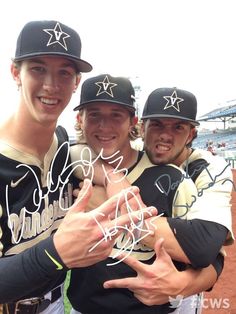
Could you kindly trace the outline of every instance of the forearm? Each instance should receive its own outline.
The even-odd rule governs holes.
[[[155,225],[155,229],[151,227],[154,232],[155,233],[144,238],[141,242],[151,248],[153,248],[157,240],[161,238],[165,239],[164,243],[164,247],[173,260],[182,262],[187,263],[191,263],[183,250],[179,244],[170,227],[165,217],[158,217],[153,224]],[[111,180],[107,182],[106,190],[109,197],[114,194],[130,185],[126,178],[122,178],[124,174],[118,173],[120,174],[109,173],[109,177]],[[145,206],[142,201],[140,196],[139,201],[142,206]],[[115,181],[119,181],[119,183],[114,183]]]
[[[214,262],[224,243],[227,236],[227,229],[223,226],[214,222],[199,219],[187,220],[172,218],[167,218],[168,224],[171,229],[173,234],[194,268],[202,268],[207,267]]]
[[[161,238],[164,238],[165,240],[163,245],[168,254],[170,255],[172,259],[178,261],[183,262],[187,264],[191,264],[188,258],[181,247],[178,242],[167,221],[167,217],[159,217],[152,223],[155,227],[151,227],[154,232],[154,233],[146,237],[142,240],[142,243],[151,248],[154,248],[154,246],[157,240]],[[149,226],[150,226],[150,221],[148,222]]]
[[[217,274],[214,267],[211,265],[206,268],[204,268],[197,270],[190,268],[182,272],[180,272],[180,277],[182,277],[182,281],[186,283],[185,287],[183,289],[179,294],[180,294],[186,297],[192,295],[208,290],[213,287],[217,279]]]
[[[17,255],[6,257],[0,259],[0,303],[6,303],[24,298],[25,298],[43,295],[62,282],[66,275],[66,269],[56,252],[54,247],[52,238],[50,237],[31,248]],[[53,261],[48,256],[45,251],[49,253],[51,257],[59,261],[61,265],[62,269],[59,270]]]

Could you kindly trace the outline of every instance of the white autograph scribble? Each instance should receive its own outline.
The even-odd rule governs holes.
[[[129,225],[122,226],[116,225],[110,228],[106,227],[108,226],[103,227],[98,220],[96,216],[100,215],[104,216],[104,214],[91,212],[91,214],[100,228],[103,234],[103,238],[90,248],[89,252],[93,251],[98,245],[104,241],[108,241],[110,240],[119,233],[123,232],[127,235],[127,239],[124,244],[112,258],[115,259],[121,254],[124,256],[116,262],[107,264],[107,266],[112,266],[122,262],[125,258],[131,254],[136,244],[149,235],[153,233],[153,229],[150,229],[150,226],[156,230],[156,226],[152,223],[159,217],[163,215],[162,214],[154,217],[150,220],[149,225],[145,224],[144,213],[148,213],[151,218],[152,216],[150,207],[142,208],[139,200],[135,194],[131,190],[127,189],[121,191],[120,198],[124,194],[126,208],[130,221]],[[136,208],[133,208],[130,204],[128,200],[128,195],[130,192],[137,203],[132,205]],[[116,205],[115,214],[115,219],[118,218],[120,211],[119,204],[121,199],[119,198]],[[141,213],[136,211],[142,209]],[[138,222],[135,222],[137,218]],[[141,236],[142,232],[144,234]]]
[[[116,181],[113,182],[115,183],[122,181],[125,178],[128,173],[128,169],[127,168],[123,168],[119,169],[119,167],[123,160],[123,156],[120,156],[115,159],[113,158],[116,156],[121,152],[119,151],[118,151],[113,154],[109,156],[104,156],[103,153],[104,151],[102,147],[101,151],[94,159],[91,149],[85,145],[81,151],[80,156],[78,156],[81,158],[71,163],[70,165],[73,169],[73,173],[75,171],[76,173],[77,168],[81,168],[82,172],[83,179],[88,177],[93,183],[94,175],[95,172],[94,167],[95,163],[99,160],[103,160],[107,163],[111,165],[116,162],[118,161],[118,162],[117,166],[111,171],[115,174],[118,173],[124,174]],[[111,182],[109,178],[110,169],[108,172],[106,169],[103,163],[102,165],[102,169],[105,177],[108,182]],[[78,202],[82,199],[87,192],[89,185],[88,187],[84,192],[82,195],[80,192]]]
[[[103,157],[103,148],[99,155],[94,159],[92,159],[92,153],[89,147],[84,147],[79,160],[69,164],[70,148],[69,142],[64,142],[58,149],[53,158],[46,179],[46,188],[44,188],[44,193],[41,187],[39,179],[36,173],[32,167],[26,164],[18,164],[15,169],[26,168],[27,170],[24,179],[30,173],[32,174],[35,181],[36,187],[32,194],[32,203],[35,207],[30,209],[25,207],[22,208],[22,221],[21,230],[18,239],[15,238],[12,222],[10,216],[11,214],[10,209],[11,207],[9,195],[9,190],[16,187],[12,183],[6,186],[5,190],[6,210],[8,218],[8,225],[11,231],[13,242],[17,244],[21,241],[25,227],[26,214],[32,215],[40,210],[51,192],[52,193],[59,191],[59,196],[58,200],[60,209],[64,211],[68,211],[68,208],[64,208],[63,197],[64,190],[70,178],[77,167],[81,167],[84,177],[90,177],[92,182],[94,175],[94,165],[97,160],[101,158],[111,164],[114,162],[114,158],[119,152],[119,151],[108,157]],[[114,169],[114,173],[119,172],[124,172],[124,178],[127,171],[127,169],[117,169],[122,161],[123,157],[122,156],[115,159],[117,162],[119,159],[118,166]],[[57,163],[60,163],[61,167],[61,172],[57,177],[53,178],[53,174]],[[75,200],[78,202],[83,198],[87,191],[79,195],[79,199]],[[62,149],[66,152],[61,155],[60,153]],[[106,169],[103,167],[104,174],[106,175]],[[62,160],[62,155],[63,155],[64,160]],[[17,184],[20,185],[21,181]]]
[[[11,205],[9,201],[9,190],[15,188],[20,184],[24,184],[24,180],[18,180],[16,187],[12,182],[6,186],[5,195],[6,210],[8,218],[8,223],[12,236],[13,240],[16,244],[20,242],[23,236],[25,226],[26,214],[32,215],[40,210],[48,199],[49,194],[59,190],[58,204],[60,209],[64,211],[69,210],[64,205],[64,199],[63,197],[65,188],[69,181],[70,176],[72,176],[75,169],[81,168],[84,176],[89,178],[92,182],[95,174],[94,165],[99,158],[111,165],[116,164],[113,173],[120,173],[124,175],[114,183],[119,182],[125,178],[128,173],[126,168],[118,169],[123,160],[123,156],[119,156],[119,151],[107,157],[103,155],[103,148],[100,152],[94,159],[91,149],[87,146],[83,148],[79,159],[71,163],[69,162],[70,154],[70,147],[69,142],[64,142],[58,149],[51,163],[46,179],[46,187],[42,191],[39,179],[33,168],[25,164],[20,164],[15,167],[18,168],[22,167],[26,168],[24,179],[31,173],[35,179],[36,187],[32,194],[32,202],[35,206],[34,209],[25,207],[21,208],[22,220],[21,228],[18,239],[15,238],[12,223],[10,217],[10,209]],[[104,235],[103,239],[90,249],[92,250],[102,241],[107,241],[123,230],[127,235],[127,240],[120,250],[121,254],[124,250],[128,254],[130,254],[136,243],[151,233],[150,229],[146,226],[142,213],[141,217],[137,217],[139,221],[136,224],[133,220],[134,210],[130,205],[126,198],[127,211],[130,216],[130,226],[118,226],[108,229],[99,225]],[[168,173],[158,177],[155,182],[156,187],[163,193],[168,196],[169,192],[173,189],[185,178],[189,178],[188,172],[178,181],[171,183]],[[230,166],[228,164],[221,172],[213,177],[207,167],[203,165],[202,170],[206,170],[211,180],[207,186],[198,191],[197,196],[202,196],[204,191],[214,185],[219,176]],[[186,208],[186,214],[196,200],[194,194],[190,204],[177,205],[177,206]],[[56,164],[61,164],[61,169],[60,174],[54,178],[53,175]],[[169,184],[165,190],[160,181],[165,177],[169,178]],[[102,168],[107,181],[111,182],[109,177],[110,169],[108,172],[102,163]],[[141,205],[135,195],[134,197],[137,203],[137,208],[141,210]],[[81,193],[76,201],[79,202],[87,192],[87,189],[82,196]],[[116,218],[119,214],[119,201],[117,201]],[[152,221],[160,216],[152,217]],[[60,153],[62,149],[67,152]],[[223,184],[230,179],[226,179]],[[141,233],[144,236],[140,237]],[[100,223],[96,220],[98,224]]]

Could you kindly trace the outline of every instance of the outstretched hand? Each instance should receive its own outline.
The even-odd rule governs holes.
[[[143,209],[139,211],[118,216],[114,214],[120,206],[122,206],[125,202],[139,193],[139,189],[136,187],[130,187],[128,191],[124,190],[109,199],[100,206],[89,212],[86,212],[86,207],[92,192],[92,185],[90,180],[86,179],[75,203],[71,206],[54,236],[54,244],[57,251],[61,258],[68,268],[83,267],[91,265],[108,257],[113,247],[116,238],[132,223],[137,223],[141,217],[145,219],[157,214],[156,209],[152,207]],[[110,216],[114,217],[112,220]]]
[[[145,304],[149,306],[154,305],[158,305],[163,304],[168,302],[170,296],[175,296],[181,293],[183,284],[182,282],[180,272],[176,268],[173,263],[170,257],[165,250],[163,246],[164,239],[160,239],[155,243],[156,260],[150,265],[145,264],[130,256],[124,259],[123,262],[129,266],[137,272],[137,276],[127,278],[112,280],[104,282],[104,288],[126,288],[133,292],[134,296],[140,301]]]

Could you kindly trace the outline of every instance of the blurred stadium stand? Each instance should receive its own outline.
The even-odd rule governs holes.
[[[199,122],[222,122],[222,129],[208,130],[199,130],[198,137],[194,140],[193,145],[195,147],[211,150],[215,154],[219,155],[225,158],[231,164],[232,168],[236,168],[236,113],[236,99],[228,102],[231,105],[224,106],[209,112],[198,119]]]

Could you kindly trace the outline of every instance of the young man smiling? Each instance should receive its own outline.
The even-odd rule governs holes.
[[[114,220],[107,218],[115,210],[119,196],[109,200],[93,212],[94,215],[104,214],[99,217],[99,225],[90,213],[85,213],[85,208],[91,193],[91,184],[87,181],[80,197],[74,204],[72,195],[73,185],[70,162],[68,138],[65,130],[61,127],[57,127],[57,120],[69,102],[80,81],[81,72],[89,72],[92,68],[90,64],[81,59],[81,42],[78,33],[69,27],[57,21],[43,21],[31,21],[25,25],[19,35],[15,55],[11,67],[11,72],[19,91],[19,101],[15,111],[0,127],[0,232],[0,309],[4,314],[25,313],[64,314],[63,297],[63,284],[68,268],[87,266],[106,258],[110,253],[114,244],[114,236],[96,246],[94,250],[89,250],[105,237],[100,226],[109,231],[117,224],[125,227],[130,221],[130,216],[122,216]],[[123,195],[120,202],[126,202]],[[139,193],[137,187],[133,193]]]
[[[183,179],[184,175],[179,169],[171,165],[156,166],[149,161],[146,155],[131,148],[130,141],[130,135],[136,123],[134,103],[134,91],[129,80],[121,77],[113,77],[108,74],[104,74],[86,80],[82,85],[80,105],[75,110],[80,109],[79,116],[80,131],[89,147],[98,155],[102,149],[102,156],[119,169],[128,168],[129,172],[127,178],[129,182],[140,187],[140,194],[145,204],[156,206],[159,214],[163,212],[164,216],[156,220],[157,226],[156,237],[148,237],[142,241],[147,242],[148,247],[139,242],[129,254],[142,262],[148,268],[149,264],[156,263],[160,266],[160,261],[155,256],[154,244],[158,238],[165,237],[164,246],[173,259],[187,263],[191,263],[196,267],[208,266],[215,258],[225,238],[226,231],[222,228],[222,238],[215,240],[216,244],[212,249],[212,254],[208,255],[209,260],[201,260],[197,265],[197,258],[202,250],[191,246],[184,236],[185,250],[181,248],[167,221],[168,217],[175,217],[182,216],[190,219],[192,209],[191,207],[189,213],[183,205],[189,202],[189,198],[195,195],[196,188],[191,179]],[[162,278],[158,277],[159,287],[152,290],[142,287],[138,293],[133,287],[134,295],[126,289],[103,290],[104,281],[112,278],[136,275],[133,271],[123,263],[110,267],[106,267],[111,261],[111,256],[107,260],[90,267],[84,272],[78,269],[72,271],[68,296],[74,309],[83,313],[100,313],[104,314],[117,313],[167,313],[171,311],[168,303],[168,296],[181,293],[188,295],[209,288],[216,281],[216,273],[211,265],[207,270],[193,272],[191,268],[185,272],[178,272],[171,262],[165,264],[166,268],[165,273]],[[117,253],[126,242],[127,238],[124,234],[117,240],[112,253]],[[72,148],[72,157],[75,161],[80,158],[81,147],[75,144]],[[167,191],[169,186],[172,187],[167,195],[156,188],[156,180],[167,175],[169,180],[158,180],[162,188]],[[103,192],[98,187],[93,198],[100,198]],[[191,138],[186,129],[186,136],[182,142],[186,144]],[[167,151],[168,147],[163,144],[159,149],[160,153]],[[175,129],[183,131],[183,126],[179,122]],[[122,189],[125,185],[122,180],[121,185],[117,184],[117,190]],[[113,176],[117,179],[117,174],[111,173],[107,174],[110,180]],[[186,264],[178,264],[179,269],[185,269]],[[194,308],[189,307],[189,313],[195,311]],[[111,183],[108,179],[107,193]],[[182,203],[177,200],[182,195]],[[186,255],[186,251],[190,255],[190,260]],[[187,236],[192,236],[185,230]],[[207,280],[205,274],[210,274]],[[159,253],[160,247],[155,252]],[[157,270],[156,277],[160,274]],[[106,288],[110,287],[108,282]]]

